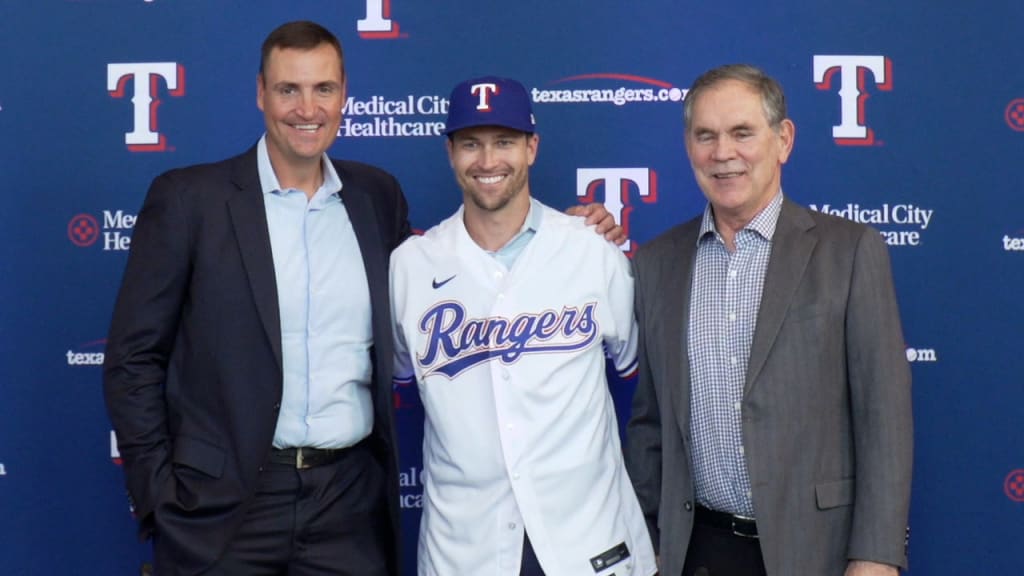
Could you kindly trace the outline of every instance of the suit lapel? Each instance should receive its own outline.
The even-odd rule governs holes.
[[[670,393],[673,399],[677,423],[683,438],[689,438],[690,398],[691,393],[688,352],[685,343],[688,332],[690,306],[695,259],[697,236],[700,226],[700,217],[681,231],[681,245],[677,246],[678,261],[670,258],[661,260],[667,263],[663,282],[659,284],[668,296],[664,312],[668,338],[666,354],[668,358],[678,357],[678,377],[668,379]]]
[[[784,198],[776,229],[766,274],[748,366],[744,397],[749,394],[765,363],[798,287],[817,241],[817,235],[812,232],[814,222],[804,209]]]
[[[238,190],[227,202],[242,258],[258,313],[270,344],[278,367],[282,367],[281,330],[276,278],[263,197],[259,179],[255,146],[235,161],[231,177]]]

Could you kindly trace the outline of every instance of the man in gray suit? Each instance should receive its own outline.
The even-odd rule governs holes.
[[[640,249],[635,257],[636,311],[641,330],[639,380],[628,430],[628,466],[660,557],[662,576],[837,576],[896,575],[906,564],[906,536],[912,465],[912,425],[910,381],[886,246],[878,233],[866,226],[801,208],[782,195],[781,169],[792,149],[796,127],[787,117],[784,96],[777,82],[752,66],[734,65],[711,70],[696,80],[685,101],[685,144],[697,181],[709,202],[703,215],[673,229]]]

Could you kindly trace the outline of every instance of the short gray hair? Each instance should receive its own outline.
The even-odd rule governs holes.
[[[781,85],[774,79],[758,68],[748,64],[731,64],[718,67],[705,72],[696,79],[688,91],[684,100],[684,121],[688,130],[692,117],[694,103],[703,92],[725,81],[733,80],[741,82],[747,85],[760,95],[763,108],[768,124],[774,129],[778,129],[782,121],[788,118],[785,97]]]

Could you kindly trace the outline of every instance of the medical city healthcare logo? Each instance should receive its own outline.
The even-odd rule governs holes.
[[[100,229],[97,220],[92,215],[86,214],[76,214],[69,222],[67,230],[69,240],[75,245],[79,247],[88,247],[95,243],[100,234]]]
[[[130,152],[160,152],[170,150],[165,135],[159,132],[158,110],[163,101],[161,97],[161,79],[166,87],[167,94],[173,97],[180,97],[185,95],[185,67],[175,62],[147,62],[143,63],[112,63],[107,65],[107,90],[114,99],[125,99],[128,93],[127,87],[130,81],[133,89],[130,101],[133,108],[132,129],[125,133],[125,143]]]
[[[423,498],[422,494],[425,483],[424,469],[413,466],[399,472],[399,484],[401,493],[399,499],[401,509],[423,508]]]
[[[396,97],[375,94],[368,97],[349,96],[342,110],[343,119],[337,134],[338,137],[437,137],[443,134],[449,102],[446,97],[435,94],[412,94]]]
[[[891,91],[893,86],[892,62],[889,58],[879,55],[813,55],[813,79],[818,90],[829,91],[835,89],[833,81],[838,73],[840,88],[838,92],[840,99],[840,123],[832,128],[833,139],[838,146],[869,146],[878,144],[874,130],[870,128],[867,119],[866,105],[870,95],[868,91],[869,73],[875,89],[882,91]]]
[[[629,74],[611,73],[591,73],[562,78],[548,83],[559,87],[542,89],[534,87],[530,91],[531,100],[535,103],[609,103],[619,107],[631,103],[679,103],[684,99],[687,91],[661,80]],[[582,87],[575,87],[582,83]]]
[[[96,244],[101,238],[103,251],[125,252],[130,249],[131,238],[130,234],[134,227],[138,215],[119,210],[103,210],[101,216],[98,220],[94,215],[86,213],[77,214],[70,219],[67,229],[68,239],[77,247],[86,248]]]
[[[908,203],[884,203],[880,205],[863,205],[859,203],[811,203],[807,206],[812,210],[837,216],[877,228],[888,246],[920,246],[923,242],[925,232],[933,220],[936,210]]]
[[[1024,469],[1017,469],[1010,472],[1004,480],[1004,490],[1008,498],[1015,502],[1024,502]]]
[[[1006,108],[1004,113],[1004,117],[1007,124],[1013,131],[1024,132],[1024,98],[1016,98],[1009,103]]]

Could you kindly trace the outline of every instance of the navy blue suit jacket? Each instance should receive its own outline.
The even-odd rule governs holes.
[[[168,171],[153,181],[137,221],[123,282],[114,311],[104,364],[104,391],[109,414],[117,435],[128,487],[144,537],[155,531],[174,545],[183,573],[198,573],[217,559],[239,526],[271,449],[282,393],[282,360],[280,323],[274,265],[257,165],[256,147],[225,161]],[[374,427],[370,440],[388,477],[388,506],[397,551],[399,521],[396,447],[391,388],[393,350],[387,277],[389,253],[410,233],[406,202],[396,178],[381,170],[358,162],[332,161],[343,184],[341,195],[359,242],[371,296],[374,346],[372,350]]]

